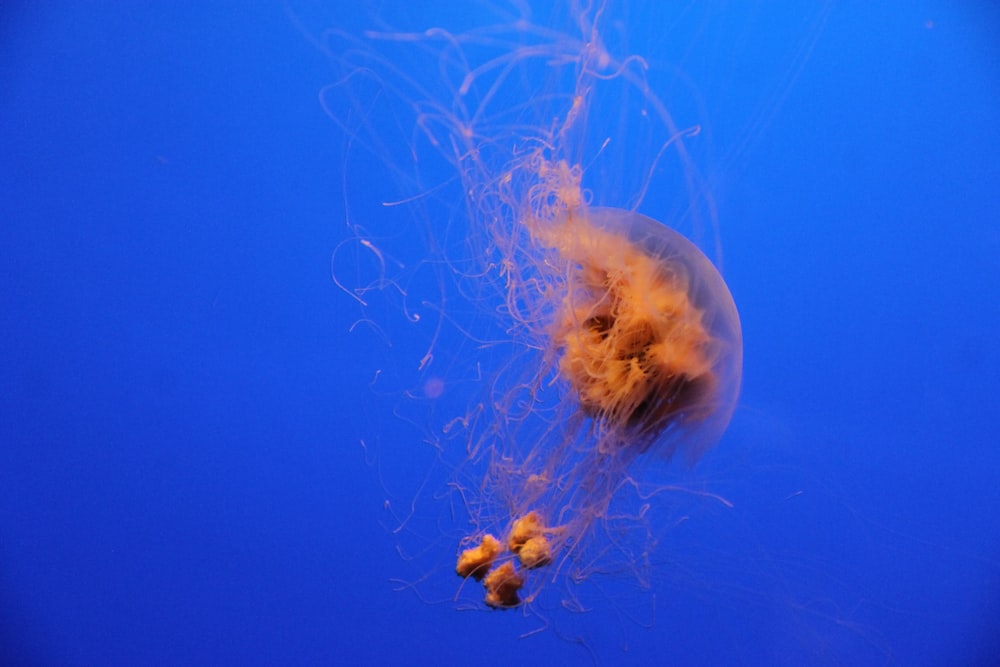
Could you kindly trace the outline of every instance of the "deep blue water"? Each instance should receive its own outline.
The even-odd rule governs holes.
[[[365,202],[365,192],[343,193],[345,138],[318,98],[338,74],[312,39],[320,21],[356,34],[377,14],[394,21],[391,7],[371,10],[334,0],[317,12],[276,3],[56,3],[0,9],[0,507],[0,665],[439,664],[571,664],[588,660],[588,651],[550,631],[518,640],[538,625],[517,612],[466,612],[395,588],[392,578],[414,579],[383,511],[389,487],[414,472],[401,441],[415,436],[404,419],[383,419],[368,385],[374,363],[411,363],[420,346],[399,345],[370,359],[371,340],[351,328],[360,310],[330,279],[330,256],[345,237],[345,202]],[[826,18],[821,4],[775,3],[700,11],[685,42],[696,55],[683,63],[700,96],[695,110],[710,145],[691,142],[717,202],[725,276],[741,311],[745,347],[743,394],[731,430],[701,464],[705,486],[734,504],[692,516],[690,533],[658,545],[672,568],[657,579],[653,627],[599,596],[581,626],[590,649],[610,664],[996,664],[1000,647],[1000,351],[1000,49],[995,38],[1000,16],[988,3],[831,2]],[[674,7],[629,10],[640,46]],[[434,8],[426,25],[477,21]],[[454,549],[442,540],[441,571],[451,569]]]

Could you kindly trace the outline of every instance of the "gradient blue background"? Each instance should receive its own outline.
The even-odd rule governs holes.
[[[518,614],[463,614],[391,590],[400,563],[380,520],[382,493],[362,455],[358,417],[369,367],[352,356],[354,305],[330,282],[329,255],[343,235],[342,139],[317,100],[333,70],[277,3],[8,3],[0,18],[0,665],[549,664],[587,660],[586,652],[549,634],[522,640]],[[996,665],[1000,649],[1000,259],[1000,22],[988,3],[941,2],[837,2],[804,68],[769,109],[718,192],[727,279],[741,309],[746,341],[745,391],[733,431],[713,454],[715,466],[761,442],[786,488],[757,488],[728,479],[744,526],[763,544],[785,547],[794,594],[785,600],[753,583],[770,605],[811,605],[787,640],[817,662],[835,664]],[[799,658],[752,609],[740,616],[732,601],[710,599],[728,585],[693,580],[661,593],[662,615],[653,629],[630,631],[628,654],[594,639],[605,659],[623,664],[794,664]],[[713,62],[701,87],[719,128],[747,62]],[[362,12],[350,2],[341,27],[358,30]],[[727,522],[701,528],[725,545]],[[780,26],[781,2],[761,8]],[[761,30],[732,36],[767,45]],[[799,489],[803,503],[777,502]],[[378,426],[391,439],[395,424]]]

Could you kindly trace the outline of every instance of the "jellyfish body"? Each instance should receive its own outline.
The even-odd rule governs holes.
[[[522,603],[518,592],[526,582],[525,571],[545,567],[574,548],[597,521],[606,520],[608,508],[634,460],[643,455],[669,456],[681,448],[692,462],[717,441],[731,419],[739,392],[742,364],[741,326],[733,298],[718,271],[699,249],[677,232],[639,213],[617,209],[579,207],[556,221],[549,221],[534,232],[537,239],[561,260],[563,295],[549,326],[549,346],[557,357],[557,376],[566,384],[569,399],[590,425],[572,446],[541,446],[524,460],[515,478],[527,480],[515,507],[529,511],[513,518],[502,550],[493,535],[483,536],[481,545],[461,551],[457,572],[466,577],[470,569],[462,564],[476,560],[474,572],[486,588],[486,602],[492,608],[506,608]],[[502,476],[511,472],[507,461],[496,471]],[[488,551],[488,562],[475,556]],[[552,525],[543,516],[556,517]]]
[[[562,253],[577,267],[553,334],[554,343],[561,349],[560,370],[578,396],[581,409],[622,440],[622,445],[645,450],[658,441],[671,453],[680,446],[692,462],[715,442],[729,423],[740,387],[742,363],[742,335],[735,303],[722,277],[701,251],[679,233],[639,213],[594,207],[568,231]]]

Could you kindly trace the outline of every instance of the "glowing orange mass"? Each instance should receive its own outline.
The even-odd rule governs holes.
[[[638,212],[654,184],[662,191],[672,188],[691,225],[710,207],[686,147],[699,128],[680,129],[647,79],[648,64],[640,56],[607,48],[601,36],[606,5],[576,9],[566,31],[537,25],[526,15],[465,32],[384,30],[336,46],[346,73],[333,92],[345,95],[350,112],[342,122],[352,142],[385,161],[407,186],[393,204],[414,209],[414,243],[399,242],[408,228],[382,242],[357,223],[355,248],[379,269],[376,279],[347,290],[364,306],[375,288],[409,297],[408,284],[390,278],[392,242],[404,253],[420,247],[426,254],[416,266],[436,270],[441,330],[452,328],[470,344],[441,347],[435,332],[410,396],[423,397],[433,415],[426,438],[447,478],[448,515],[456,517],[454,572],[464,579],[459,596],[473,590],[487,607],[504,609],[532,603],[548,582],[565,581],[564,607],[572,609],[572,586],[612,557],[640,574],[656,541],[647,501],[665,487],[662,481],[645,482],[636,471],[676,454],[691,464],[719,440],[733,414],[741,381],[742,343],[739,318],[730,292],[711,261],[681,233]],[[423,185],[418,172],[433,157],[451,172]],[[462,408],[446,380],[450,371],[468,391]],[[343,287],[360,262],[334,276]],[[400,143],[386,139],[385,127],[399,127]],[[661,174],[679,175],[679,180],[660,182]],[[407,304],[406,321],[418,324]]]

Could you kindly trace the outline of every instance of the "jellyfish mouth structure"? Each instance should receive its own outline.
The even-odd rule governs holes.
[[[486,590],[485,601],[488,606],[499,609],[515,607],[522,603],[519,593],[525,582],[525,575],[513,565],[516,558],[522,569],[535,569],[548,564],[552,557],[550,540],[547,535],[549,531],[537,512],[532,511],[513,522],[505,547],[491,534],[484,535],[477,546],[461,551],[455,573],[464,578],[471,578],[482,582]]]

